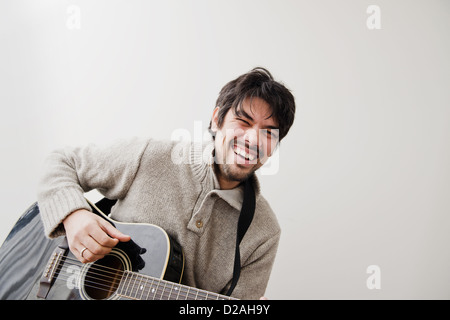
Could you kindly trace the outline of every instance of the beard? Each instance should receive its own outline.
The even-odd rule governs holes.
[[[214,170],[217,175],[226,180],[232,182],[243,182],[253,175],[256,170],[260,168],[263,164],[259,161],[259,157],[263,155],[257,146],[250,147],[245,143],[238,143],[236,137],[227,143],[224,138],[222,143],[222,147],[220,151],[215,148],[213,152],[214,160]],[[256,162],[252,165],[240,163],[239,161],[244,161],[242,158],[238,160],[238,155],[233,150],[234,146],[239,144],[241,147],[245,147],[256,152]]]
[[[242,182],[246,180],[251,176],[253,175],[257,168],[253,167],[252,169],[248,170],[239,169],[239,165],[235,164],[215,164],[216,174],[220,175],[227,180],[230,181]]]

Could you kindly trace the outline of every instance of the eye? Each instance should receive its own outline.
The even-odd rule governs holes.
[[[238,121],[244,124],[249,125],[251,124],[247,121],[241,118],[237,118]]]
[[[267,131],[267,136],[271,136],[269,137],[273,139],[278,139],[278,130],[267,130],[266,133]]]

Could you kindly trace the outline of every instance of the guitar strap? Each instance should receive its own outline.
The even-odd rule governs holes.
[[[235,258],[233,272],[233,277],[231,285],[226,295],[231,296],[232,293],[239,279],[241,267],[240,254],[239,246],[243,238],[253,219],[256,204],[255,193],[251,177],[244,181],[244,195],[243,202],[241,210],[238,221],[236,241]]]

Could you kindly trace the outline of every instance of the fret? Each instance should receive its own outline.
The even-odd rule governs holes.
[[[144,291],[144,286],[145,282],[144,283],[144,285],[142,281],[144,280],[145,281],[145,279],[144,277],[138,277],[140,278],[138,286],[138,290],[140,294],[139,298],[136,299],[142,300],[142,298]]]
[[[196,300],[208,300],[207,297],[208,295],[206,291],[198,289]]]
[[[155,291],[153,298],[153,300],[161,300],[155,296],[157,295],[160,283],[159,279],[157,283],[156,289],[154,289]]]
[[[140,277],[139,277],[135,274],[133,274],[132,284],[132,288],[131,292],[132,296],[134,299],[138,299],[139,291],[140,293],[139,287],[139,283]]]
[[[143,275],[125,270],[117,290],[117,294],[131,299],[148,300],[228,300],[237,300],[237,299],[223,295],[195,288],[180,284],[174,283],[145,275]]]
[[[173,300],[179,300],[180,289],[180,285],[175,285],[174,290],[176,291],[177,295],[175,299]]]
[[[176,283],[174,283],[173,292],[174,290],[174,295],[173,300],[179,300],[180,288],[180,284]]]
[[[183,288],[184,290],[183,286],[180,285],[178,288],[178,293],[177,300],[185,300],[183,292]]]
[[[165,293],[166,283],[167,282],[163,281],[162,282],[164,286],[165,287],[161,288],[161,291],[160,300],[167,300],[164,296]]]
[[[125,288],[124,294],[126,297],[130,297],[131,298],[129,291],[130,283],[129,279],[130,280],[132,276],[132,273],[127,272],[127,284]]]
[[[185,287],[183,285],[179,284],[178,284],[176,288],[177,292],[177,295],[176,300],[186,300],[184,292],[185,291]]]
[[[189,292],[189,301],[190,300],[196,300],[197,298],[198,291],[194,288],[190,288]],[[191,296],[190,292],[193,291],[194,291],[195,295],[196,296],[192,296],[193,295],[193,292]]]
[[[117,295],[118,294],[125,297],[134,299],[135,298],[132,293],[133,286],[130,287],[131,282],[133,275],[134,274],[127,271],[125,271],[118,289],[117,291]]]
[[[131,273],[130,282],[132,282],[130,293],[130,297],[134,299],[136,299],[139,287],[138,288],[137,279],[137,275],[135,273]]]
[[[186,287],[182,286],[180,288],[180,296],[179,300],[187,300],[187,291],[188,291]]]
[[[175,300],[171,298],[172,292],[173,292],[174,284],[175,283],[171,283],[171,287],[168,297],[167,301],[168,300]]]
[[[149,294],[154,292],[154,288],[153,287],[154,283],[154,279],[152,278],[149,279],[152,281],[149,287],[146,291],[147,291],[147,294],[145,300],[150,300],[149,298]]]
[[[175,299],[171,298],[172,293],[174,284],[170,282],[166,282],[166,288],[165,290],[167,294],[166,300],[173,300]]]
[[[157,294],[157,289],[159,285],[159,281],[158,279],[154,279],[152,283],[152,287],[151,292],[153,295],[151,299],[154,300],[155,300],[156,292]]]
[[[188,294],[189,300],[196,300],[197,294],[196,290],[197,291],[195,288],[190,287],[188,291],[190,292]],[[195,296],[193,298],[193,292],[191,296],[191,291],[194,291],[195,292]]]
[[[194,298],[193,295],[192,291],[194,291],[194,288],[190,287],[189,286],[187,296],[187,300],[195,300],[195,296]]]
[[[150,277],[145,277],[147,278],[145,288],[145,293],[146,293],[145,297],[141,298],[144,300],[150,300],[149,296],[153,289],[154,279]]]
[[[118,295],[124,295],[124,289],[126,281],[127,275],[128,277],[128,272],[125,271],[119,284],[117,291],[116,291]]]
[[[184,300],[190,300],[189,295],[190,288],[186,288],[187,290],[185,292]]]

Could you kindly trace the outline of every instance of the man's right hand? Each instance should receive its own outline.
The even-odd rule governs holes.
[[[114,246],[116,246],[119,241],[125,242],[131,240],[130,236],[124,234],[114,227],[107,221],[99,216],[85,209],[81,209],[75,211],[65,218],[63,222],[70,250],[74,254],[77,259],[83,263],[92,262],[102,258],[111,251]]]

